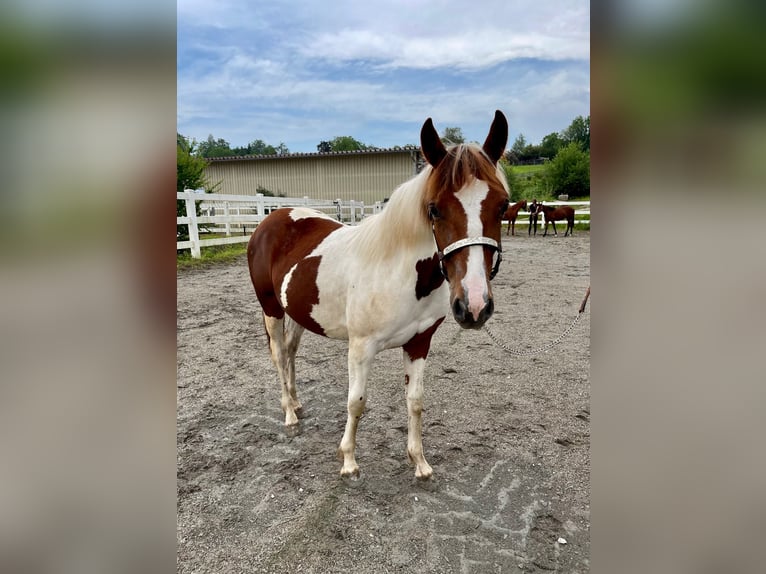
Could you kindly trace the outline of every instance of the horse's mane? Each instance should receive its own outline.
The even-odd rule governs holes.
[[[431,166],[426,166],[420,173],[402,184],[392,193],[382,212],[365,218],[357,228],[357,239],[359,247],[370,260],[385,260],[395,255],[402,245],[414,245],[431,239],[431,232],[423,199],[427,180],[432,170]]]
[[[493,165],[479,144],[456,144],[447,148],[447,155],[434,170],[429,164],[418,174],[402,184],[394,191],[382,212],[366,218],[358,227],[357,239],[359,247],[370,260],[386,260],[397,254],[404,247],[433,241],[431,226],[427,214],[426,196],[436,190],[442,191],[447,189],[458,190],[469,184],[476,178],[487,181],[497,178],[508,193],[507,181],[501,167]]]

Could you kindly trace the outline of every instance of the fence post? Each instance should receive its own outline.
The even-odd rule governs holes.
[[[231,225],[227,218],[227,220],[225,224],[225,235],[227,236],[231,236]],[[224,214],[228,219],[229,215],[229,204],[228,202],[224,202]]]
[[[189,228],[189,239],[191,243],[191,254],[193,258],[201,258],[201,253],[199,235],[196,214],[195,201],[192,195],[188,195],[185,200],[186,210],[186,214],[189,219],[188,230]],[[183,190],[189,194],[193,194],[193,190]]]
[[[256,193],[256,198],[258,198],[257,203],[257,214],[262,217],[265,216],[264,194],[260,193]]]

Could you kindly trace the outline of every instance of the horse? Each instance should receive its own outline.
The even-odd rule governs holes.
[[[521,209],[527,209],[527,203],[526,199],[521,201],[517,202],[510,206],[508,208],[503,216],[503,219],[508,221],[507,234],[506,232],[507,237],[510,234],[515,236],[515,223],[518,213]]]
[[[502,169],[497,166],[507,144],[508,126],[505,116],[497,110],[483,147],[475,143],[444,146],[429,117],[420,130],[421,147],[426,163],[422,171],[393,191],[385,209],[354,226],[345,225],[325,214],[302,207],[281,208],[271,213],[259,224],[248,242],[247,257],[250,275],[262,311],[270,352],[281,386],[281,404],[287,428],[298,424],[297,414],[302,408],[295,387],[295,356],[304,330],[335,339],[348,340],[348,381],[347,420],[338,453],[342,459],[341,476],[355,481],[361,475],[355,456],[357,426],[366,406],[368,377],[375,354],[385,349],[402,347],[408,423],[407,454],[418,479],[429,479],[434,471],[425,458],[422,443],[423,377],[431,339],[450,309],[460,328],[479,329],[493,315],[494,305],[491,284],[501,261],[501,222],[509,203],[509,191]]]
[[[538,222],[539,212],[539,204],[535,198],[532,203],[529,207],[530,216],[529,214],[529,220],[528,235],[532,235],[532,231],[534,230],[534,235],[536,236]]]
[[[545,228],[543,235],[544,237],[547,235],[548,223],[552,224],[554,235],[557,235],[555,224],[556,221],[566,219],[567,223],[567,227],[565,233],[565,237],[571,233],[573,234],[575,210],[569,206],[562,206],[556,207],[539,203],[539,210],[544,214]]]

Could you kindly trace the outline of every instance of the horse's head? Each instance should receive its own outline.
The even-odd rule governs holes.
[[[507,143],[508,125],[504,115],[498,110],[483,147],[471,144],[462,144],[445,148],[429,117],[421,131],[421,144],[424,155],[433,171],[429,174],[423,207],[431,223],[442,272],[449,282],[451,308],[456,321],[464,328],[480,328],[493,313],[494,306],[490,282],[497,271],[501,258],[501,220],[510,201],[504,175],[497,165]]]

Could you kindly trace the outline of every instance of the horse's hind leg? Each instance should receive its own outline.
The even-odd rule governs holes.
[[[295,383],[295,357],[304,328],[286,315],[281,318],[276,318],[264,314],[264,322],[269,341],[271,356],[273,362],[277,370],[281,386],[281,407],[285,414],[285,426],[291,426],[298,423],[296,411],[301,410],[302,406],[298,399]]]

